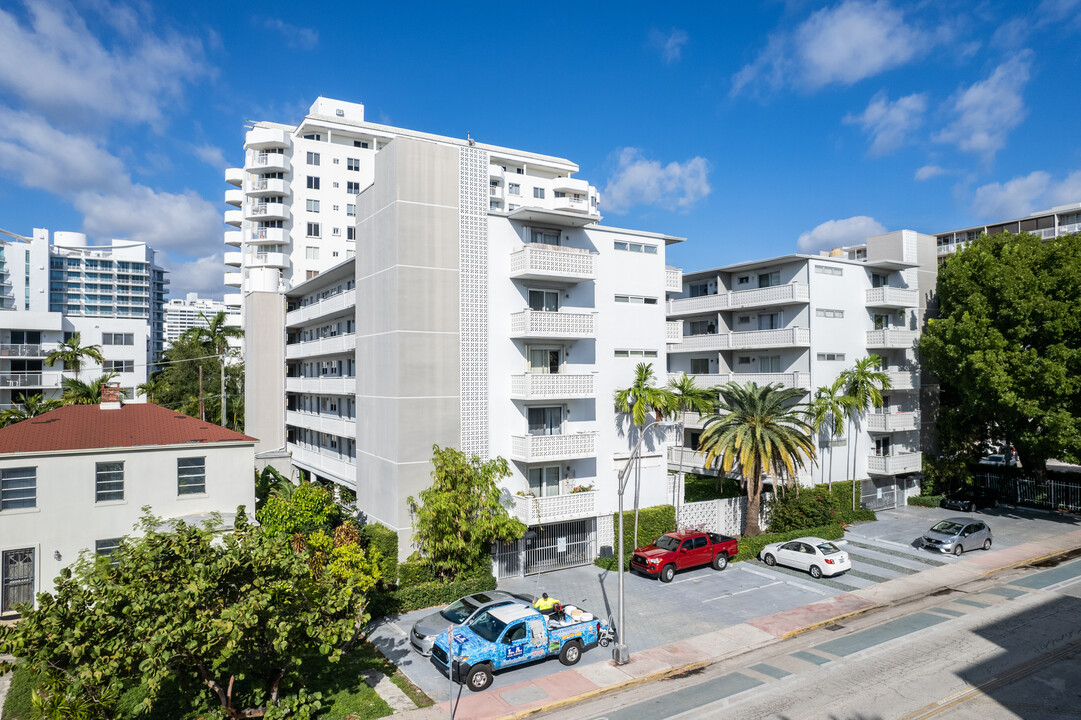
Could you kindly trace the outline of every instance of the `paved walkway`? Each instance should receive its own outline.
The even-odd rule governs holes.
[[[459,720],[493,720],[497,718],[517,718],[561,707],[606,693],[718,662],[853,615],[963,585],[980,577],[1076,549],[1081,549],[1081,529],[1056,536],[986,553],[973,553],[956,562],[927,569],[799,607],[767,615],[679,642],[633,653],[631,662],[622,666],[606,661],[583,665],[544,677],[476,693],[461,688],[456,700],[455,718]],[[432,720],[449,717],[449,704],[445,701],[434,706],[399,715],[410,720]],[[513,673],[497,675],[497,682],[511,680]]]

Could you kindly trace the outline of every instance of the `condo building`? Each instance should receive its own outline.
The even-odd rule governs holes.
[[[1002,232],[1035,234],[1046,240],[1056,237],[1081,232],[1081,202],[1054,207],[1049,210],[1035,212],[1025,217],[1006,221],[1000,221],[936,234],[937,251],[940,261],[949,255],[955,253],[983,233],[994,235]]]
[[[110,245],[89,245],[85,234],[69,232],[50,233],[45,229],[35,229],[30,239],[7,232],[0,240],[0,406],[11,407],[25,394],[58,397],[62,392],[62,378],[77,376],[71,368],[45,365],[46,356],[77,332],[83,345],[99,345],[106,362],[102,367],[86,362],[78,375],[84,382],[110,371],[117,373],[117,380],[129,399],[136,399],[138,385],[146,381],[148,367],[163,349],[164,296],[168,282],[164,270],[155,263],[155,252],[145,244],[114,240]]]
[[[187,293],[185,297],[170,299],[164,306],[164,340],[167,345],[171,345],[186,331],[196,327],[207,328],[219,312],[225,312],[227,325],[240,327],[242,323],[239,306],[227,305],[223,302],[205,298],[199,298],[197,293]],[[230,339],[230,346],[238,350],[241,346],[241,338]]]

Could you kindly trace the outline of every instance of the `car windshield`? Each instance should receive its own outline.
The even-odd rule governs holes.
[[[460,624],[470,617],[479,606],[469,597],[459,599],[439,612],[442,617],[454,624]]]
[[[837,546],[830,542],[824,541],[816,546],[820,552],[824,555],[829,555],[841,552]]]
[[[475,620],[469,626],[472,631],[485,640],[491,642],[495,642],[506,627],[506,623],[493,616],[490,612],[484,612]]]
[[[958,523],[949,521],[941,521],[932,528],[932,531],[938,532],[950,535],[957,535],[962,529],[962,525]]]
[[[672,551],[678,549],[680,541],[677,539],[667,535],[662,535],[654,542],[655,546],[661,549]]]

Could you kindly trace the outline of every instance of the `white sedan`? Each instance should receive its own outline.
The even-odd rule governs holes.
[[[778,564],[806,571],[814,578],[836,575],[851,570],[851,562],[847,552],[843,551],[830,541],[815,537],[805,537],[794,540],[766,545],[758,555],[766,565],[773,566]]]

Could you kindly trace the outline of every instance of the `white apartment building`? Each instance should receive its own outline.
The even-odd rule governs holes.
[[[189,293],[183,298],[171,298],[164,306],[164,340],[167,345],[171,345],[187,330],[198,327],[209,328],[209,321],[214,319],[219,312],[225,312],[227,325],[239,327],[243,324],[239,307],[211,299],[199,298],[197,293]],[[241,345],[241,338],[230,339],[230,346],[239,349]]]
[[[1025,217],[1006,221],[1002,221],[945,232],[936,233],[937,250],[940,260],[964,247],[982,233],[993,235],[1003,232],[1018,234],[1024,232],[1038,235],[1045,240],[1060,236],[1081,232],[1081,202],[1054,207],[1050,209],[1033,213]]]
[[[87,381],[106,371],[118,372],[117,380],[130,399],[136,399],[136,387],[147,380],[147,366],[161,353],[163,340],[163,308],[167,282],[164,270],[155,263],[155,252],[145,244],[113,240],[111,245],[89,245],[84,233],[56,232],[51,245],[49,230],[35,229],[32,239],[5,232],[8,238],[0,238],[0,406],[11,407],[22,394],[56,397],[62,393],[61,379],[75,376],[69,369],[44,365],[48,354],[78,331],[83,345],[99,345],[106,361],[102,368],[88,362],[82,369],[79,377]]]
[[[308,213],[306,195],[282,195],[291,220],[288,268],[262,268],[240,257],[245,312],[248,433],[260,437],[258,456],[285,449],[296,467],[356,490],[361,511],[409,538],[412,524],[406,499],[430,485],[432,444],[510,461],[512,476],[502,483],[506,503],[531,528],[524,541],[499,550],[499,573],[508,575],[593,561],[599,546],[611,545],[618,475],[639,435],[614,408],[615,391],[632,383],[637,362],[652,362],[662,384],[666,365],[665,292],[680,289],[679,272],[665,268],[666,247],[681,238],[601,226],[597,189],[574,176],[579,167],[564,159],[349,120],[348,103],[341,114],[320,113],[289,134],[293,162],[318,154],[321,168],[346,165],[348,157],[363,148],[358,195],[339,185],[355,203],[355,233],[340,233],[339,256],[324,254],[334,244],[320,243],[318,259],[297,248],[310,240],[296,236],[296,213]],[[670,502],[665,436],[649,431],[643,444],[641,506]],[[333,109],[335,101],[318,100],[312,111]],[[316,119],[331,130],[315,131]],[[368,148],[353,145],[367,136]]]
[[[905,230],[868,238],[867,244],[816,255],[795,254],[683,274],[681,291],[668,300],[668,371],[674,375],[689,373],[702,387],[734,382],[776,383],[805,390],[808,401],[816,388],[831,385],[841,372],[872,352],[880,357],[892,383],[883,407],[869,416],[858,431],[834,439],[824,432],[819,439],[819,466],[805,471],[797,480],[806,485],[852,477],[894,480],[921,470],[920,375],[915,351],[929,292],[934,289],[935,237]],[[682,448],[671,447],[672,463],[703,472],[703,456],[694,452],[702,429],[702,418],[689,417]]]

